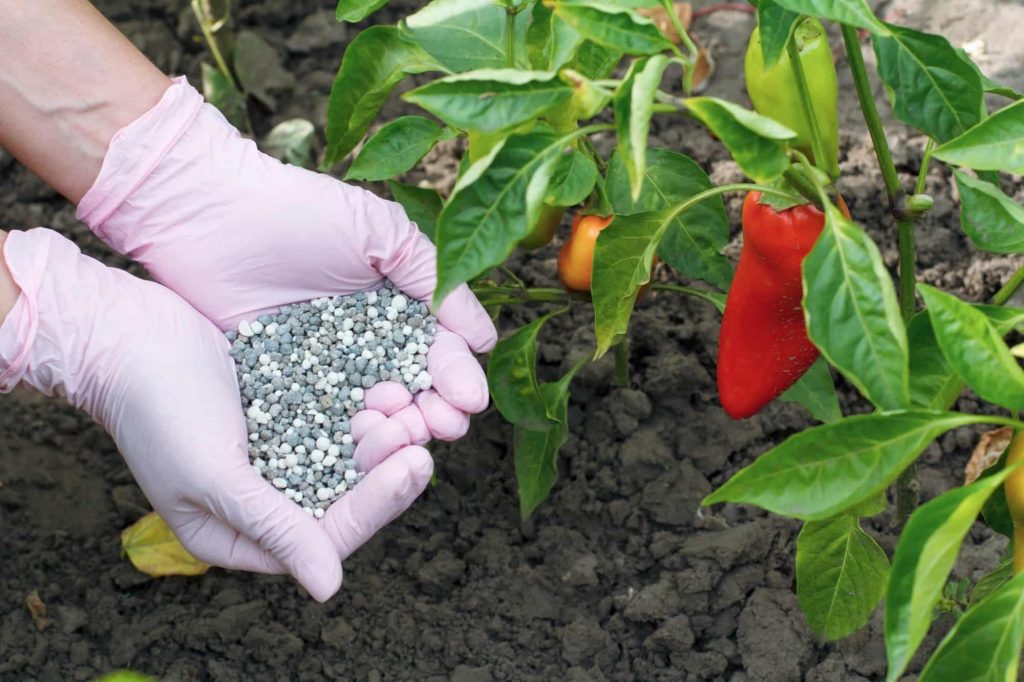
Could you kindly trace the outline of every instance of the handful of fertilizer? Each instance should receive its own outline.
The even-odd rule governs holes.
[[[428,351],[436,333],[436,321],[425,304],[402,294],[392,283],[385,281],[377,290],[284,306],[277,314],[260,316],[256,321],[242,321],[236,330],[226,332],[236,366],[249,437],[249,458],[255,470],[316,518],[322,518],[328,506],[358,483],[364,474],[355,470],[351,417],[364,408],[365,392],[381,380],[401,383],[413,394],[431,388],[431,378],[426,369]]]

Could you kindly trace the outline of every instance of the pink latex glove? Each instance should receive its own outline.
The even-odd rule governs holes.
[[[400,449],[328,510],[334,520],[347,519],[345,535],[332,538],[327,525],[317,521],[262,479],[248,462],[246,429],[233,362],[228,355],[229,344],[219,330],[178,296],[161,286],[105,266],[81,254],[74,244],[51,230],[41,229],[8,233],[2,256],[21,292],[0,328],[0,391],[9,391],[21,380],[48,395],[63,395],[109,431],[148,499],[190,552],[205,562],[229,568],[270,573],[290,572],[317,600],[324,601],[337,591],[343,578],[339,556],[345,557],[414,501],[430,477],[433,463],[425,449],[414,445]]]
[[[77,216],[108,244],[144,264],[157,280],[174,290],[224,330],[290,303],[372,289],[386,277],[407,293],[429,303],[436,284],[436,250],[398,205],[327,176],[284,164],[260,152],[252,141],[245,139],[181,77],[154,108],[114,135],[98,178],[79,204]],[[427,358],[434,388],[413,397],[400,384],[382,383],[367,392],[366,409],[353,420],[357,465],[367,471],[401,448],[436,438],[451,440],[466,434],[470,415],[488,406],[487,381],[473,353],[491,350],[496,340],[495,326],[468,287],[462,286],[448,296],[436,312],[440,327]],[[351,532],[341,526],[333,530],[336,536]]]

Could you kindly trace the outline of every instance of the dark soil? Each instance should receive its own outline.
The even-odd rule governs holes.
[[[836,643],[823,643],[809,632],[794,595],[793,551],[799,523],[732,504],[700,511],[699,499],[758,454],[810,423],[800,407],[776,402],[754,419],[733,423],[718,406],[713,380],[718,314],[704,302],[662,294],[641,305],[633,323],[632,388],[614,388],[610,358],[586,367],[573,387],[571,438],[563,449],[558,486],[528,523],[519,518],[510,447],[512,430],[492,411],[476,419],[469,435],[455,445],[436,444],[437,486],[346,563],[346,583],[338,596],[323,606],[314,602],[288,579],[213,570],[201,578],[150,580],[118,556],[119,531],[149,509],[106,433],[69,407],[22,390],[0,398],[0,680],[86,680],[117,667],[131,667],[168,680],[426,680],[438,682],[638,680],[837,681],[882,679],[885,662],[880,613],[862,633]],[[333,23],[333,0],[238,1],[235,17],[280,50],[297,83],[278,97],[279,109],[256,116],[258,134],[277,121],[302,115],[322,127],[327,95],[343,45],[355,30]],[[960,231],[947,173],[934,168],[928,182],[937,208],[918,229],[920,276],[976,301],[991,295],[1019,261],[976,254]],[[164,70],[196,77],[204,54],[185,3],[172,0],[106,0],[96,3]],[[0,223],[8,229],[54,226],[104,262],[129,268],[74,220],[73,208],[0,151]],[[843,189],[853,214],[878,237],[890,266],[895,262],[895,239],[880,197],[880,183],[849,86],[843,88],[841,105],[852,127],[844,136]],[[744,101],[741,83],[724,75],[737,72],[751,19],[744,15],[716,15],[696,27],[715,52],[720,70],[710,93]],[[959,483],[977,431],[963,429],[938,439],[921,458],[920,479],[925,499]],[[542,371],[555,376],[594,344],[588,307],[582,306],[547,327],[540,353]],[[703,163],[717,183],[738,179],[737,168],[707,134],[692,124],[671,119],[655,125],[655,143],[684,151]],[[956,575],[974,579],[994,567],[1006,542],[978,525],[968,538]],[[512,264],[532,283],[552,285],[556,245]],[[922,142],[894,126],[894,149],[907,181],[916,170]],[[455,162],[442,150],[419,173],[440,183],[450,180]],[[52,623],[40,632],[24,603],[36,590]],[[868,525],[889,552],[895,542],[886,514]],[[952,621],[942,618],[921,651],[929,652]],[[506,329],[527,319],[517,310],[501,320]],[[977,411],[985,408],[965,397],[960,409]],[[846,407],[864,409],[844,387]],[[728,204],[736,217],[739,197]]]

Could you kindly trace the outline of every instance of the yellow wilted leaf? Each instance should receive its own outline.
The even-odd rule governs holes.
[[[122,549],[136,568],[145,574],[155,577],[174,575],[191,576],[200,575],[209,570],[210,566],[194,558],[179,542],[171,530],[156,512],[151,512],[124,530],[121,535]]]

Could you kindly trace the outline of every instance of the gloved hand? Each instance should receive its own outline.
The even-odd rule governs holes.
[[[372,289],[386,277],[411,296],[429,302],[436,286],[435,248],[397,205],[324,175],[285,165],[262,153],[182,79],[176,79],[156,107],[116,134],[111,142],[97,180],[78,205],[78,217],[112,247],[142,263],[157,280],[171,288],[224,330],[284,304]],[[413,397],[401,385],[384,382],[366,393],[366,410],[353,420],[357,466],[368,470],[402,446],[435,438],[452,440],[466,434],[470,414],[482,411],[488,404],[487,380],[472,353],[490,350],[497,339],[493,323],[467,286],[461,286],[436,311],[440,328],[427,360],[434,387]]]
[[[74,244],[52,231],[43,228],[8,233],[2,255],[21,293],[0,327],[0,391],[7,392],[21,380],[48,395],[60,394],[94,418],[109,431],[149,501],[195,557],[222,567],[271,573],[290,572],[317,600],[324,601],[338,590],[342,577],[339,555],[354,550],[416,499],[433,471],[429,454],[418,445],[401,448],[328,511],[344,534],[331,536],[329,530],[263,480],[248,462],[246,430],[235,373],[224,335],[183,300],[160,285],[138,279],[83,256]]]

